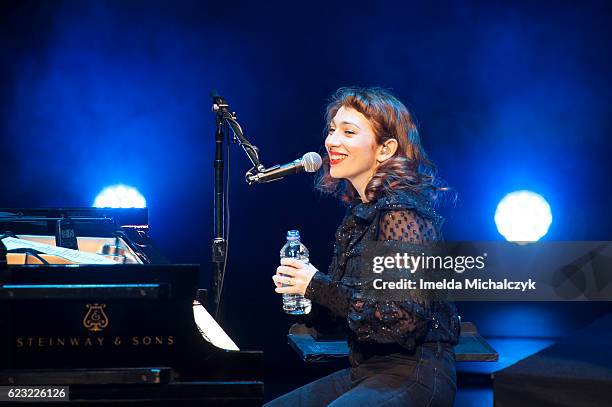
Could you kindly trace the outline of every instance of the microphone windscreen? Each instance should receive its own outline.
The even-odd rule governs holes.
[[[302,158],[303,165],[306,172],[315,172],[321,167],[322,163],[322,159],[320,155],[314,152],[307,152]]]

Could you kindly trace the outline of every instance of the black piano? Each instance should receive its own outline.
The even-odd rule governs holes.
[[[263,399],[262,352],[239,350],[219,344],[218,332],[207,332],[209,325],[196,324],[193,314],[208,316],[208,323],[213,320],[200,304],[206,304],[206,291],[198,289],[199,265],[171,264],[159,252],[148,236],[148,209],[71,208],[67,209],[0,209],[0,328],[0,386],[69,386],[70,405],[88,405],[101,403],[197,405],[260,405]]]

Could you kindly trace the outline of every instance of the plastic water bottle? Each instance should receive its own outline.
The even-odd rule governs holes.
[[[300,241],[300,234],[298,230],[291,230],[287,232],[287,242],[280,251],[280,258],[293,258],[301,261],[307,264],[309,261],[309,254],[308,250]],[[301,315],[309,313],[312,305],[310,300],[299,294],[283,294],[283,310],[287,313],[293,315]]]

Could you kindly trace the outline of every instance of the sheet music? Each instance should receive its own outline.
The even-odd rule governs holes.
[[[76,250],[61,247],[53,246],[41,243],[10,237],[6,237],[2,239],[2,241],[8,251],[19,249],[32,249],[45,254],[54,255],[75,263],[82,264],[118,264],[118,262],[97,254],[84,252]]]
[[[202,305],[198,302],[194,302],[193,310],[194,318],[200,332],[205,339],[216,347],[227,350],[238,351],[240,350],[237,346]]]

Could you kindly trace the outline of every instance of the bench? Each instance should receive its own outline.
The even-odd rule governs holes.
[[[349,348],[346,340],[339,339],[327,340],[319,340],[313,335],[314,330],[302,324],[294,324],[290,329],[288,336],[288,343],[298,354],[303,361],[308,362],[326,362],[346,358],[349,354]],[[499,356],[495,349],[479,334],[476,325],[470,322],[462,322],[459,342],[455,347],[456,360],[464,362],[494,362],[498,361]]]

